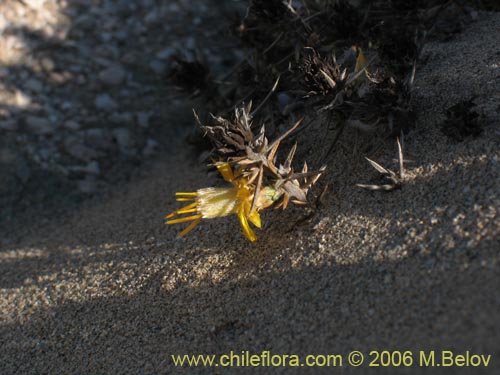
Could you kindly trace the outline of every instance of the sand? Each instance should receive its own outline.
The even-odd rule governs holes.
[[[313,211],[299,208],[263,212],[263,228],[256,243],[246,241],[234,216],[204,222],[185,238],[176,237],[182,226],[164,226],[164,215],[178,207],[173,198],[174,191],[187,191],[220,183],[182,146],[125,185],[58,217],[45,217],[43,212],[33,212],[38,223],[19,227],[4,236],[0,256],[0,374],[124,374],[237,373],[236,368],[174,368],[169,355],[270,350],[274,354],[345,353],[361,349],[367,357],[370,350],[410,350],[417,356],[419,350],[448,350],[493,355],[489,367],[453,369],[412,367],[395,369],[341,367],[321,370],[327,373],[457,373],[493,374],[500,369],[500,155],[499,106],[500,102],[500,15],[481,13],[478,21],[446,43],[431,43],[425,48],[426,64],[416,76],[415,108],[419,116],[417,128],[405,137],[405,171],[403,188],[389,193],[371,192],[355,187],[377,175],[360,155],[356,155],[346,139],[326,161],[328,171],[312,194],[317,194],[326,183],[332,185],[319,207]],[[477,138],[455,143],[438,130],[445,108],[476,95],[485,131]],[[389,142],[371,158],[396,171],[396,145]],[[303,367],[296,371],[289,368],[259,368],[252,373],[318,373],[320,369]],[[302,139],[302,150],[315,148]],[[322,162],[312,155],[314,167]]]

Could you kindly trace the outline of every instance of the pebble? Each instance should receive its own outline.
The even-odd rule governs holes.
[[[98,149],[104,150],[108,150],[112,148],[112,139],[111,134],[107,130],[100,128],[91,128],[84,131],[83,132],[86,144]]]
[[[130,143],[130,133],[128,129],[126,128],[115,128],[117,129],[113,129],[112,134],[113,132],[113,137],[116,141],[121,150],[126,150],[128,147]]]
[[[36,93],[39,93],[43,91],[43,87],[42,83],[38,80],[33,78],[30,78],[25,82],[24,87],[29,90]]]
[[[42,68],[48,72],[49,72],[53,71],[55,67],[55,63],[54,62],[51,58],[47,57],[45,57],[41,59],[40,64]]]
[[[116,112],[109,117],[109,121],[117,125],[131,125],[133,122],[133,117],[132,113],[128,112],[122,112],[124,113]]]
[[[101,71],[98,76],[100,81],[106,85],[111,86],[115,86],[119,85],[123,82],[126,77],[126,72],[124,68],[119,65],[112,65],[107,68]]]
[[[92,194],[96,192],[97,190],[97,182],[95,178],[96,177],[92,177],[88,176],[82,180],[78,181],[77,185],[80,192],[87,194]]]
[[[92,161],[86,165],[85,170],[86,173],[94,175],[99,175],[100,173],[100,166],[98,162],[96,161]]]
[[[4,54],[7,59],[24,62],[26,69],[17,69],[9,64],[0,67],[0,81],[9,82],[8,86],[0,86],[0,94],[6,94],[10,98],[7,109],[0,109],[0,139],[10,137],[23,140],[18,146],[25,152],[29,161],[37,163],[37,168],[50,170],[77,181],[82,192],[94,192],[113,161],[124,156],[151,157],[159,148],[158,142],[149,135],[149,130],[157,120],[164,118],[164,112],[157,113],[153,106],[156,101],[157,89],[163,87],[163,83],[149,77],[164,74],[172,57],[186,46],[195,46],[193,38],[181,35],[172,42],[170,34],[175,35],[178,21],[184,25],[184,19],[170,21],[169,17],[175,18],[177,13],[185,10],[175,3],[159,5],[156,0],[133,2],[125,0],[97,2],[89,0],[78,0],[75,6],[68,0],[53,2],[45,0],[27,0],[0,11],[0,33],[17,25],[28,26],[57,41],[61,48],[45,49],[35,40],[26,45],[29,30],[21,28],[18,32],[4,36]],[[167,34],[150,33],[151,24]],[[44,49],[38,54],[28,54],[30,47]],[[193,17],[185,19],[192,25]],[[94,178],[80,180],[87,175]],[[104,163],[105,157],[110,161]]]
[[[116,110],[118,106],[116,102],[107,94],[100,94],[96,97],[95,102],[95,107],[99,110],[110,112]]]
[[[4,164],[5,165],[13,163],[16,159],[16,155],[13,151],[6,147],[1,147],[0,145],[0,164]]]
[[[31,169],[26,161],[27,160],[19,160],[17,164],[16,173],[15,173],[17,177],[23,184],[27,182],[31,176]]]
[[[158,60],[153,60],[149,65],[152,71],[157,74],[160,75],[165,73],[166,69],[166,65],[162,62]]]
[[[125,52],[121,59],[121,62],[124,64],[128,65],[132,65],[136,63],[138,59],[136,54],[134,52],[130,51],[126,52]]]
[[[146,144],[142,151],[142,155],[145,157],[151,157],[156,151],[158,147],[158,142],[155,140],[151,138],[149,138],[146,142]]]
[[[114,33],[114,38],[119,41],[124,41],[128,38],[128,34],[126,30],[119,30]]]
[[[60,108],[64,111],[68,111],[72,109],[73,107],[73,103],[70,101],[62,101],[64,102],[60,103]]]
[[[61,85],[65,83],[66,83],[67,79],[66,78],[62,73],[56,72],[51,72],[49,75],[49,80],[55,84],[57,85]]]
[[[100,166],[98,162],[94,160],[94,161],[89,162],[87,165],[83,166],[77,165],[79,166],[73,166],[68,168],[70,171],[78,173],[82,173],[90,175],[96,176],[100,174]]]
[[[145,16],[144,21],[147,25],[151,26],[158,22],[159,19],[158,14],[156,10],[152,10]]]
[[[28,116],[25,121],[26,121],[26,125],[28,130],[33,133],[38,134],[50,134],[54,132],[54,127],[47,118],[34,116]]]
[[[46,0],[24,0],[24,4],[25,3],[33,9],[35,10],[39,10],[45,4]]]
[[[152,112],[141,112],[137,113],[137,122],[139,125],[140,126],[144,128],[148,128],[149,126],[149,121],[152,114],[150,113]]]
[[[10,23],[4,16],[3,14],[0,14],[0,34],[4,32],[5,29],[7,29]]]
[[[78,75],[76,79],[76,83],[79,85],[84,85],[87,81],[87,80],[84,75],[80,74],[81,75]]]
[[[64,150],[70,155],[78,160],[87,161],[87,162],[98,157],[99,153],[92,148],[84,144],[82,140],[78,137],[68,137],[63,141]]]
[[[63,123],[63,127],[70,130],[79,130],[80,128],[80,124],[77,122],[73,120],[68,120]]]
[[[112,38],[112,34],[108,32],[102,32],[100,36],[102,42],[107,43],[109,43],[110,42]]]
[[[31,103],[31,98],[26,94],[19,90],[16,90],[15,95],[15,102],[17,107],[23,109],[23,108],[27,108]]]
[[[16,120],[12,119],[10,119],[6,120],[0,121],[0,130],[12,131],[16,131],[18,128],[18,124]]]
[[[172,47],[168,47],[160,51],[156,54],[156,58],[157,58],[160,60],[167,60],[171,58],[172,56],[176,54],[176,49]]]

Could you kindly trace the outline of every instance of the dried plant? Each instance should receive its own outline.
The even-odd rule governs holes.
[[[293,145],[283,162],[279,161],[279,148],[283,140],[296,130],[305,131],[309,129],[298,121],[283,134],[276,136],[278,125],[296,118],[297,110],[312,110],[328,130],[336,131],[325,155],[329,154],[348,126],[369,134],[372,144],[405,133],[414,126],[415,118],[411,105],[412,88],[419,58],[425,42],[431,37],[448,37],[474,16],[467,0],[363,0],[356,2],[345,0],[250,0],[245,15],[233,25],[243,51],[243,59],[221,77],[211,77],[207,68],[195,63],[179,62],[170,79],[194,94],[202,94],[211,111],[224,116],[212,116],[210,124],[204,124],[196,117],[202,131],[210,140],[215,150],[215,166],[232,187],[200,189],[196,192],[178,194],[178,201],[192,201],[189,205],[167,216],[167,224],[194,221],[181,235],[187,234],[201,219],[237,214],[246,237],[254,242],[255,238],[248,222],[260,227],[259,211],[271,207],[286,208],[290,201],[297,204],[305,204],[308,191],[325,169],[310,172],[306,163],[295,171],[293,163],[297,145]],[[453,128],[449,125],[459,119],[459,126],[452,131],[460,136],[480,131],[474,113],[458,108],[449,112],[449,120],[443,127],[443,132]],[[369,163],[381,174],[382,182],[371,185],[358,185],[371,190],[394,190],[402,185],[402,153],[400,154],[400,176],[368,158]],[[262,103],[251,113],[251,99]],[[267,134],[264,126],[256,127],[251,122],[268,124]],[[188,213],[194,214],[185,218],[173,218]],[[241,102],[248,102],[248,106],[238,107]],[[234,110],[234,117],[228,118],[227,114]]]
[[[173,65],[168,73],[167,78],[180,90],[190,93],[191,96],[196,96],[206,92],[211,85],[209,68],[200,61],[188,61],[177,57],[173,59]]]
[[[287,131],[272,142],[266,138],[264,125],[255,135],[252,128],[251,103],[246,106],[236,108],[232,121],[219,117],[213,117],[214,125],[200,125],[205,134],[210,138],[214,145],[217,156],[222,161],[216,161],[215,165],[226,181],[231,182],[235,188],[214,188],[202,189],[192,193],[177,193],[178,200],[183,201],[193,200],[191,204],[167,216],[167,225],[190,221],[194,222],[180,234],[185,235],[204,218],[212,218],[237,213],[245,236],[252,241],[256,240],[255,234],[249,229],[248,220],[260,228],[260,218],[257,211],[273,206],[285,209],[290,201],[297,204],[306,204],[308,191],[321,175],[325,168],[310,173],[305,162],[300,173],[296,173],[291,165],[298,145],[293,146],[283,164],[277,164],[277,155],[280,143],[300,125],[301,119]],[[176,215],[195,213],[194,215],[176,219],[171,219]]]
[[[356,186],[366,189],[376,191],[390,191],[401,188],[402,186],[404,175],[404,164],[403,151],[401,143],[398,137],[397,142],[398,149],[399,171],[399,175],[389,169],[385,168],[378,163],[366,157],[366,159],[376,171],[380,174],[379,176],[381,181],[377,184],[356,184]]]

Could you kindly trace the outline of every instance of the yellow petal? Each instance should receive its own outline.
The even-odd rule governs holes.
[[[246,237],[252,242],[256,241],[257,238],[255,234],[251,228],[250,227],[247,218],[243,209],[239,209],[238,215],[243,232]]]
[[[186,198],[191,197],[195,197],[197,196],[197,192],[176,192],[175,195],[177,197],[181,197]]]
[[[194,216],[190,216],[172,220],[167,220],[166,224],[174,224],[181,223],[189,221],[197,220],[202,218],[202,215],[192,215]],[[169,218],[170,215],[166,217]]]
[[[182,208],[171,213],[166,216],[166,219],[169,219],[175,216],[180,214],[187,213],[196,212],[196,203],[192,203]]]
[[[230,163],[217,163],[215,164],[219,172],[225,180],[229,182],[233,182],[234,178],[234,175],[230,165],[228,164]]]
[[[196,205],[196,201],[195,203],[192,203],[176,211],[176,214],[180,214],[193,213],[197,211]]]
[[[179,234],[180,237],[182,237],[189,233],[190,231],[200,223],[202,219],[200,218],[201,219],[197,219],[194,221]]]
[[[257,227],[260,228],[261,228],[261,219],[259,213],[256,211],[258,210],[253,210],[251,214],[248,215],[248,220]]]

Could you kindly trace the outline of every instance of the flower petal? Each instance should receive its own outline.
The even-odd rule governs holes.
[[[194,221],[179,234],[180,237],[182,237],[189,233],[190,231],[200,223],[202,219],[200,218]]]
[[[240,209],[238,212],[238,216],[244,235],[252,242],[256,241],[257,238],[255,234],[251,228],[250,228],[244,209]]]
[[[234,175],[230,165],[228,164],[230,163],[216,163],[215,165],[220,173],[224,179],[225,180],[232,183],[234,180]]]
[[[262,224],[261,223],[261,219],[259,213],[256,211],[258,210],[253,210],[248,216],[248,220],[258,228],[261,228]]]
[[[197,220],[202,218],[202,215],[194,215],[190,216],[177,219],[171,220],[167,220],[166,224],[174,224],[181,223],[189,221]],[[170,215],[166,217],[169,218]]]

